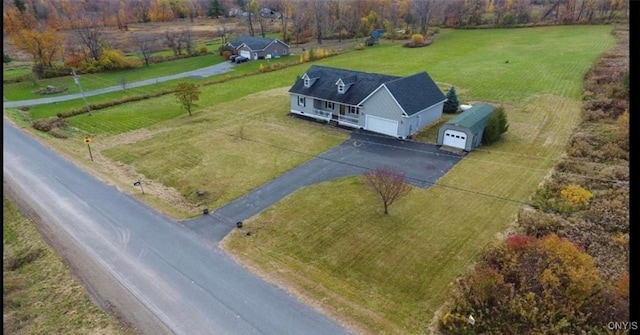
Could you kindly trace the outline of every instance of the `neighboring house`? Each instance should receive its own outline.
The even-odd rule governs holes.
[[[243,56],[253,60],[259,59],[280,58],[278,57],[289,55],[289,45],[286,44],[277,39],[248,36],[242,36],[235,40],[227,43],[224,46],[234,50],[235,54]]]
[[[425,71],[406,77],[400,77],[312,65],[305,74],[298,78],[290,90],[290,109],[292,113],[330,122],[335,124],[374,132],[400,138],[407,138],[427,125],[440,119],[446,97]]]
[[[481,145],[483,133],[487,121],[496,108],[489,104],[483,103],[475,105],[443,124],[439,129],[437,141],[437,145],[454,148],[461,149],[468,152]]]

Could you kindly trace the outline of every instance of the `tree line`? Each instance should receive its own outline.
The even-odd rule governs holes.
[[[368,37],[373,30],[384,30],[386,38],[395,39],[409,38],[413,34],[427,35],[431,26],[454,28],[493,27],[507,27],[520,25],[598,23],[628,19],[628,5],[626,0],[323,0],[129,0],[107,1],[57,0],[3,0],[3,20],[4,34],[18,48],[32,56],[35,74],[43,75],[61,61],[79,68],[84,66],[95,71],[141,66],[125,59],[124,55],[110,47],[104,29],[115,27],[125,32],[131,24],[182,20],[211,19],[218,20],[219,26],[217,33],[224,42],[228,34],[228,22],[240,22],[247,35],[267,35],[269,22],[276,22],[281,39],[287,43],[299,44],[314,39],[321,45],[325,39],[356,39]],[[175,55],[196,54],[202,50],[195,50],[190,30],[186,27],[180,32],[167,32],[161,46],[156,39],[134,36],[143,63],[148,66],[151,54],[162,49],[171,49]],[[66,39],[63,31],[73,31],[72,38]]]

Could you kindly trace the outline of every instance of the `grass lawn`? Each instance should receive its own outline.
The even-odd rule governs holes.
[[[367,192],[356,177],[340,179],[302,189],[245,223],[252,236],[232,233],[223,243],[228,250],[269,278],[289,285],[302,297],[368,333],[429,333],[428,328],[436,310],[442,305],[455,279],[471,266],[476,256],[510,226],[517,214],[564,151],[567,140],[580,119],[582,78],[595,59],[614,44],[611,26],[562,26],[520,29],[441,30],[434,44],[426,48],[403,49],[400,42],[384,42],[371,48],[324,59],[316,64],[403,76],[426,70],[443,89],[455,85],[461,103],[487,102],[505,106],[510,127],[501,142],[472,152],[428,190],[417,189],[390,209],[390,216],[381,215],[380,204]],[[321,125],[288,117],[289,99],[286,92],[297,75],[302,75],[311,64],[303,64],[274,72],[234,79],[221,84],[203,86],[199,109],[191,117],[180,111],[172,95],[98,111],[93,116],[81,115],[68,120],[78,131],[66,140],[54,139],[50,142],[75,159],[86,161],[86,149],[81,140],[86,133],[94,134],[97,153],[176,190],[191,203],[218,207],[341,142],[347,135]],[[417,138],[434,142],[437,127],[430,127]],[[109,169],[98,162],[91,167],[106,174]],[[160,205],[161,199],[145,195],[144,200]],[[131,190],[130,179],[120,182]]]
[[[123,327],[115,317],[102,311],[91,302],[83,286],[75,280],[59,256],[42,239],[34,223],[19,213],[17,209],[7,198],[3,197],[3,331],[8,334],[76,334],[131,335],[136,334],[135,330]]]
[[[151,64],[147,67],[142,67],[137,69],[91,74],[80,74],[80,82],[84,91],[88,91],[106,87],[117,86],[127,83],[169,75],[179,72],[185,72],[213,65],[225,60],[216,53],[159,63]],[[75,83],[72,75],[38,80],[35,86],[31,80],[16,83],[4,84],[4,96],[9,101],[35,99],[47,97],[56,95],[37,95],[34,92],[49,85],[57,87],[66,87],[68,90],[57,95],[63,95],[80,93],[80,89]],[[6,68],[4,70],[5,76],[12,72]],[[13,70],[24,74],[24,68],[19,68],[22,70]],[[83,102],[80,100],[75,103],[81,106]],[[26,73],[30,73],[30,69]]]
[[[133,167],[148,178],[158,180],[163,184],[177,189],[188,200],[213,209],[225,204],[310,159],[347,138],[346,134],[314,123],[292,118],[281,112],[289,106],[282,98],[286,90],[276,89],[217,104],[200,110],[191,118],[182,111],[183,115],[150,128],[159,132],[149,139],[103,151],[106,157]],[[173,100],[165,102],[171,105]]]

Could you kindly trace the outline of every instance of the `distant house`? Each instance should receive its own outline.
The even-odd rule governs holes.
[[[490,104],[482,103],[473,106],[445,123],[439,129],[437,141],[437,145],[454,148],[461,149],[468,152],[481,145],[483,133],[487,121],[496,108]]]
[[[240,55],[248,58],[252,60],[260,59],[279,58],[279,57],[289,55],[289,45],[286,44],[277,39],[248,36],[242,36],[235,40],[227,43],[224,46],[234,51],[234,54]]]
[[[302,76],[298,78],[290,89],[290,109],[291,113],[329,122],[339,125],[366,130],[399,138],[407,138],[427,125],[440,119],[446,97],[426,72],[422,72],[406,77],[393,76],[313,65]]]

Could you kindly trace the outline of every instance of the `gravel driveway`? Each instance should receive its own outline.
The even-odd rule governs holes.
[[[426,188],[433,184],[460,160],[462,156],[442,151],[435,145],[375,135],[355,130],[349,139],[341,144],[275,179],[257,188],[240,198],[207,215],[183,222],[185,226],[191,229],[201,236],[214,242],[219,242],[236,226],[236,222],[246,220],[277,202],[286,196],[305,186],[341,177],[361,174],[368,170],[373,170],[382,166],[390,166],[404,172],[409,183],[419,187]]]

